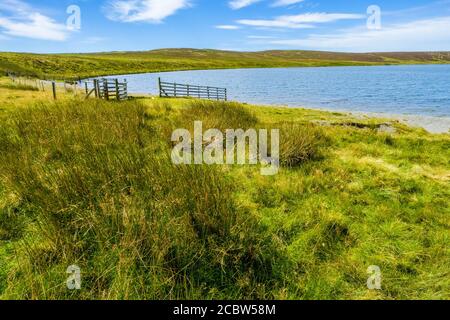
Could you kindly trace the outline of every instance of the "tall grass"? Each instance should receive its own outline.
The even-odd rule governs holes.
[[[274,126],[280,130],[280,165],[291,168],[302,164],[310,160],[321,158],[321,149],[328,142],[323,130],[316,126],[311,124],[307,124],[291,123],[287,122]]]
[[[209,101],[203,100],[194,100],[188,104],[181,112],[177,125],[187,128],[192,128],[195,121],[202,121],[204,129],[217,129],[224,133],[228,129],[246,129],[255,128],[258,122],[256,117],[249,109],[238,103]]]
[[[6,84],[0,84],[0,88],[12,90],[31,91],[39,91],[39,88],[35,86],[26,84],[13,83],[10,83]]]
[[[137,102],[109,103],[97,101],[74,102],[40,106],[16,112],[0,129],[0,171],[7,201],[0,210],[0,236],[15,243],[16,253],[9,270],[3,296],[13,298],[53,299],[76,298],[94,299],[234,298],[268,298],[280,275],[283,257],[269,235],[253,214],[237,204],[233,196],[234,185],[232,179],[215,167],[197,166],[173,166],[168,156],[169,150],[164,148],[144,107]],[[77,264],[82,270],[83,290],[74,292],[65,287],[66,267]]]
[[[448,179],[449,139],[447,135],[430,135],[418,130],[409,129],[391,136],[390,140],[373,130],[352,126],[318,127],[301,123],[310,119],[306,110],[255,108],[256,117],[248,107],[240,104],[178,100],[130,102],[79,101],[72,98],[6,112],[0,119],[0,298],[67,299],[197,299],[201,298],[352,299],[447,299],[449,283],[449,196]],[[195,120],[204,121],[204,129],[280,128],[282,168],[277,176],[263,177],[257,168],[249,166],[173,166],[169,158],[171,133],[174,128],[191,128]],[[82,291],[71,291],[66,288],[66,268],[77,264],[82,270]],[[375,264],[382,269],[382,291],[367,290],[367,267]],[[318,117],[328,119],[330,114],[320,113]]]

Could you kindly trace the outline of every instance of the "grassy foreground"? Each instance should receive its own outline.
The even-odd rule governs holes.
[[[54,79],[74,79],[91,77],[95,76],[182,70],[203,70],[208,69],[272,67],[290,67],[388,65],[409,64],[445,64],[450,63],[450,52],[371,53],[342,53],[311,51],[275,51],[253,52],[238,52],[211,50],[183,49],[164,49],[141,52],[121,52],[78,54],[38,54],[16,53],[0,53],[0,72],[12,71],[25,76]]]
[[[237,104],[180,100],[139,99],[120,103],[78,99],[68,96],[55,103],[47,93],[12,88],[5,84],[0,89],[0,211],[0,299],[243,299],[450,299],[450,273],[450,165],[450,135],[433,135],[395,123],[396,133],[388,134],[377,130],[382,120],[357,120],[341,114],[298,109],[270,108]],[[174,128],[192,128],[194,120],[203,120],[205,128],[280,128],[282,167],[278,176],[262,177],[257,166],[174,166],[168,156],[171,150],[170,135]],[[82,270],[82,290],[72,292],[66,288],[66,268],[77,264]],[[382,291],[367,290],[367,267],[378,265],[382,272]]]

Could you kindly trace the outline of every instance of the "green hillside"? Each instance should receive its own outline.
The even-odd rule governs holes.
[[[4,73],[10,71],[24,75],[42,78],[69,79],[106,75],[166,71],[228,68],[287,67],[335,66],[419,64],[435,64],[450,63],[450,52],[380,53],[341,53],[310,51],[275,51],[253,52],[238,52],[211,50],[179,49],[163,49],[143,52],[120,52],[77,54],[40,54],[18,53],[0,53],[0,71]]]

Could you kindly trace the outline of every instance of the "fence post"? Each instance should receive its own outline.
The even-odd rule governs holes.
[[[187,96],[190,97],[190,86],[188,83],[187,88]]]
[[[119,88],[119,84],[118,79],[115,79],[115,83],[116,97],[117,101],[120,101]]]
[[[178,84],[174,83],[174,96],[176,99],[177,95],[177,85]]]
[[[227,90],[225,87],[225,101],[229,100],[227,98]]]
[[[160,98],[162,98],[162,90],[161,79],[159,76],[158,80],[159,94]]]
[[[207,94],[209,100],[210,98],[210,88],[211,87],[207,86]]]
[[[57,99],[56,92],[56,84],[53,80],[52,85],[53,97],[55,101]]]
[[[95,96],[95,98],[98,98],[99,94],[98,81],[99,80],[95,79],[93,81]]]
[[[109,92],[108,83],[108,79],[105,79],[104,82],[104,92],[106,100],[109,100]]]
[[[128,90],[127,79],[124,79],[124,92],[125,100],[128,100]]]
[[[86,96],[89,92],[88,91],[88,84],[86,80],[85,84],[85,88]]]

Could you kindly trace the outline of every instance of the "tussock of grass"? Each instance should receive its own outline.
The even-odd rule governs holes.
[[[286,123],[274,126],[280,129],[280,164],[283,166],[292,168],[312,159],[318,159],[321,155],[321,148],[326,145],[326,139],[323,132],[320,128],[310,124]]]
[[[244,129],[255,128],[258,122],[258,120],[255,115],[251,113],[249,109],[237,103],[233,103],[209,101],[192,100],[194,101],[187,103],[185,108],[181,112],[179,120],[180,121],[179,125],[188,128],[193,127],[194,121],[203,121],[203,129],[217,129],[224,133],[228,129]]]

